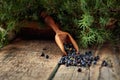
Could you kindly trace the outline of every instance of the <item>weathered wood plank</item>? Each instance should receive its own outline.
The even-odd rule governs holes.
[[[98,80],[100,72],[99,68],[100,70],[100,66],[97,62],[97,65],[91,66],[90,69],[90,80]]]
[[[54,42],[55,41],[51,41],[35,40],[19,40],[15,41],[11,44],[3,48],[0,52],[0,80],[47,80],[49,76],[53,70],[59,60],[59,59],[61,56],[61,52],[57,46]],[[49,59],[45,59],[45,57],[41,57],[40,55],[42,52],[49,55]],[[43,51],[43,47],[44,48],[48,49]]]
[[[89,75],[90,79],[88,80],[98,80],[100,73],[100,69],[102,61],[101,60],[101,59],[97,62],[97,64],[96,65],[92,64],[92,66],[90,68],[90,77]],[[95,56],[99,55],[100,57],[101,58],[100,51],[101,48],[96,48],[98,49],[93,50],[94,56]]]
[[[59,68],[59,69],[55,76],[53,80],[88,80],[89,76],[89,70],[84,68],[82,68],[82,72],[78,72],[77,69],[78,71],[78,67],[74,67],[74,66],[67,67],[63,65]]]
[[[115,62],[115,57],[113,56],[117,55],[113,53],[113,50],[111,46],[107,44],[106,46],[105,44],[101,50],[100,55],[101,55],[101,59],[102,61],[105,60],[107,61],[109,65],[106,67],[102,67],[100,68],[100,72],[98,80],[120,80],[118,77],[119,77],[119,75],[115,73],[117,72],[114,70],[116,68],[119,72],[120,70],[118,70],[118,64],[117,66],[113,66],[113,65]]]
[[[89,69],[81,68],[82,70],[82,72],[78,72],[77,70],[79,69],[76,67],[73,73],[73,75],[71,79],[69,80],[89,80],[89,74],[90,76]]]
[[[74,68],[75,67],[66,67],[65,65],[61,65],[59,69],[58,70],[58,71],[55,76],[53,80],[70,80],[73,74]]]
[[[116,77],[119,75],[117,75],[113,72],[111,68],[106,67],[102,67],[101,72],[101,74],[99,80],[120,80]]]
[[[65,76],[66,78],[67,76],[67,80],[120,80],[120,76],[119,78],[120,72],[120,52],[119,54],[115,54],[115,52],[113,52],[113,48],[109,45],[105,45],[100,48],[95,50],[93,50],[94,54],[94,55],[98,55],[100,56],[100,60],[97,63],[97,65],[92,65],[88,70],[86,69],[82,69],[82,72],[77,72],[78,67],[72,67],[68,68],[72,70],[71,71],[67,70],[69,69],[64,66],[60,67],[60,68],[54,78],[54,80],[66,80]],[[110,64],[106,67],[102,67],[101,65],[103,60],[105,60]],[[85,53],[83,52],[87,51],[89,50],[81,50],[81,53]]]
[[[58,62],[62,54],[55,43],[51,41],[38,41],[34,40],[26,41],[16,40],[15,42],[7,46],[0,51],[0,80],[47,80],[49,76]],[[63,65],[59,68],[53,80],[120,80],[120,47],[118,47],[119,49],[114,48],[109,45],[104,45],[99,49],[93,50],[94,54],[94,55],[98,55],[100,56],[100,60],[98,61],[97,65],[93,65],[88,69],[84,68],[80,68],[82,69],[82,72],[77,72],[78,68],[79,67],[70,66],[72,67],[67,67]],[[112,66],[105,67],[101,67],[101,64],[103,60],[107,60],[110,61]],[[45,57],[40,57],[40,53],[43,52],[49,55],[50,57],[49,59],[45,59]],[[89,49],[84,49],[86,50],[80,50],[81,53],[84,53],[85,51],[89,51]],[[43,48],[47,48],[47,50],[43,51]]]
[[[89,70],[85,68],[81,68],[82,70],[82,72],[78,72],[77,69],[78,71],[78,67],[73,66],[67,67],[65,65],[61,65],[56,74],[53,80],[88,80],[89,72]],[[81,49],[81,51],[79,52],[83,53],[88,50]]]
[[[120,80],[120,76],[119,75],[120,75],[120,47],[115,47],[115,46],[113,46],[110,49],[111,50],[112,54],[110,54],[111,57],[110,58],[111,59],[111,63],[112,63],[112,69],[109,70],[112,73],[112,76],[116,78],[116,80]],[[113,80],[115,80],[114,78]],[[119,45],[119,44],[118,44]],[[112,79],[111,80],[112,80]]]

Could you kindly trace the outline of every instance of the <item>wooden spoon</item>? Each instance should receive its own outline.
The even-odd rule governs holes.
[[[77,43],[76,42],[69,33],[65,32],[60,30],[58,26],[54,21],[52,17],[48,15],[44,12],[42,12],[40,16],[42,17],[47,25],[51,27],[56,34],[55,36],[55,40],[57,44],[63,53],[64,55],[68,55],[67,54],[64,48],[64,43],[69,43],[73,44],[73,46],[76,50],[77,54],[79,50]]]

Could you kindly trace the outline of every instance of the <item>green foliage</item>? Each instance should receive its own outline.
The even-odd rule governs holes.
[[[20,29],[17,27],[21,27],[22,24],[21,23],[24,19],[31,20],[38,20],[38,9],[39,11],[41,4],[40,6],[41,2],[39,0],[33,1],[35,0],[0,0],[0,29],[1,27],[0,32],[0,46],[2,46],[6,44],[7,40],[7,36],[9,32],[13,30],[18,31],[17,29]]]
[[[117,1],[113,0],[115,1],[111,0],[113,1],[109,0],[108,1],[100,0],[102,1],[96,0],[91,0],[91,3],[90,1],[89,3],[90,0],[85,0],[81,2],[81,4],[85,4],[84,7],[81,8],[84,13],[83,15],[82,13],[82,16],[80,20],[78,20],[78,25],[81,29],[80,34],[78,37],[81,41],[80,44],[84,47],[88,47],[90,45],[97,44],[101,44],[107,40],[111,40],[109,39],[112,38],[112,31],[110,31],[105,28],[107,23],[109,22],[107,21],[111,18],[115,18],[112,14],[110,10],[111,9],[113,8],[112,6],[116,7],[115,8],[116,9],[119,5],[114,6]],[[113,14],[115,14],[114,12]]]
[[[94,20],[93,16],[92,16],[88,14],[83,14],[81,18],[83,19],[79,20],[78,21],[78,26],[84,30],[87,29],[89,29],[92,24]]]
[[[87,47],[90,45],[98,44],[97,45],[104,43],[105,41],[110,39],[114,32],[106,29],[106,24],[108,23],[109,19],[113,18],[117,20],[120,22],[120,14],[119,10],[120,8],[120,4],[118,0],[1,0],[0,3],[0,46],[6,43],[7,35],[9,31],[20,29],[17,27],[20,27],[22,22],[24,19],[31,20],[39,20],[39,12],[42,10],[46,11],[48,14],[52,16],[55,20],[61,27],[63,29],[66,31],[67,31],[73,35],[75,35],[74,37],[77,39],[80,46]]]
[[[88,46],[96,43],[97,44],[103,44],[101,43],[105,42],[105,40],[110,38],[111,34],[111,33],[103,28],[99,28],[101,29],[90,26],[93,24],[94,20],[93,16],[91,16],[88,14],[83,14],[82,19],[78,21],[78,25],[80,28],[80,34],[79,32],[80,36],[79,34],[78,39],[80,39],[81,40],[79,44],[80,44],[84,47],[88,47]]]
[[[87,47],[91,45],[95,45],[96,44],[98,45],[103,43],[107,40],[110,40],[112,37],[113,32],[109,30],[106,29],[106,24],[108,23],[109,19],[113,18],[117,20],[120,20],[119,13],[119,11],[111,11],[114,10],[118,10],[120,7],[120,2],[119,4],[118,0],[85,0],[67,0],[63,1],[61,0],[57,1],[55,0],[51,0],[50,6],[48,1],[47,3],[46,8],[50,15],[51,13],[56,20],[56,21],[60,22],[59,24],[61,25],[64,30],[69,32],[74,35],[80,45],[80,46]]]

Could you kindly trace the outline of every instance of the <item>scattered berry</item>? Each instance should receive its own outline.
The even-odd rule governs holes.
[[[66,65],[66,67],[72,66],[85,67],[89,67],[93,64],[96,65],[98,60],[101,58],[98,56],[94,56],[92,52],[93,51],[87,51],[83,54],[79,54],[81,53],[79,51],[78,54],[77,54],[75,49],[73,45],[69,43],[64,43],[64,48],[67,54],[66,56],[62,56],[62,57],[58,63],[58,64],[62,65]],[[103,66],[107,66],[109,64],[104,60],[101,65]],[[78,72],[81,72],[83,70],[80,68],[78,68]]]
[[[49,57],[48,55],[45,56],[47,60]]]
[[[108,63],[104,60],[101,65],[102,66],[108,66]]]
[[[93,64],[96,65],[97,63],[97,61],[93,61]]]
[[[77,71],[79,72],[82,72],[82,69],[80,68],[79,67]]]
[[[69,65],[68,63],[65,64],[67,68]]]
[[[40,56],[44,57],[45,55],[43,51]]]
[[[100,59],[99,56],[97,56],[93,58],[95,59],[93,60],[98,61]]]

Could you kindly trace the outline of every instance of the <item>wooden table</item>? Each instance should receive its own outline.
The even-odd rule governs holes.
[[[52,79],[55,80],[120,80],[120,51],[119,51],[120,49],[120,47],[118,47],[119,49],[115,50],[116,49],[111,47],[113,46],[110,47],[110,45],[106,44],[101,47],[101,48],[94,50],[93,51],[95,55],[99,55],[100,56],[100,60],[98,61],[97,65],[93,65],[89,68],[81,68],[82,70],[82,72],[78,72],[77,69],[78,71],[78,67],[70,66],[72,67],[66,67],[65,65],[61,65],[56,74],[54,78]],[[109,64],[109,66],[107,67],[101,67],[101,64],[103,60],[107,60]],[[84,53],[84,52],[88,50],[82,50],[80,51]]]
[[[57,64],[60,59],[62,54],[60,50],[57,46],[54,41],[42,40],[27,40],[17,39],[10,44],[0,50],[0,80],[48,80],[51,74],[54,70]],[[72,67],[67,67],[63,65],[61,65],[52,80],[120,80],[120,76],[119,78],[120,72],[120,47],[116,48],[114,48],[111,46],[107,44],[104,45],[98,49],[94,50],[92,49],[95,55],[99,55],[100,57],[100,59],[97,64],[98,65],[92,66],[89,68],[81,68],[82,70],[82,72],[77,72],[78,67],[70,66]],[[105,67],[101,67],[101,64],[103,60],[107,60],[111,62],[111,66]],[[41,57],[40,54],[43,52],[49,55],[49,59],[44,58],[46,57]],[[80,52],[83,53],[88,50],[86,49],[81,49]],[[45,49],[47,50],[42,50]]]
[[[47,80],[49,76],[58,62],[62,54],[60,50],[57,46],[54,41],[42,40],[25,40],[17,39],[10,44],[6,46],[2,49],[0,51],[0,80]],[[43,51],[46,55],[49,55],[49,59],[47,59],[44,57],[42,57],[40,56]],[[47,50],[42,50],[45,49]]]

